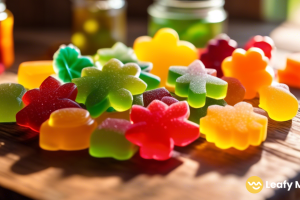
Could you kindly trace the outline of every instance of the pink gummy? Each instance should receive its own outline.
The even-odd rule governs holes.
[[[167,96],[172,97],[170,93],[166,88],[162,87],[163,88],[160,88],[144,92],[143,95],[144,107],[146,107],[154,100],[161,100],[162,98]]]
[[[246,44],[244,48],[247,50],[251,48],[251,47],[255,47],[259,48],[264,51],[265,56],[271,59],[272,55],[272,52],[275,47],[273,40],[270,37],[266,36],[257,35],[257,36],[252,37]]]

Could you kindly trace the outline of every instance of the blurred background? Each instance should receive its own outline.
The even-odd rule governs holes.
[[[84,54],[95,54],[97,49],[101,47],[110,47],[117,41],[121,41],[132,47],[135,38],[142,35],[153,35],[160,27],[171,27],[177,30],[181,39],[190,41],[200,48],[205,46],[206,42],[220,32],[225,32],[241,46],[245,44],[249,38],[255,35],[271,35],[277,47],[283,52],[300,51],[300,0],[225,0],[210,0],[194,1],[192,6],[185,1],[163,0],[158,1],[148,0],[105,0],[28,0],[24,1],[16,0],[6,0],[6,7],[14,14],[14,36],[15,60],[10,70],[16,72],[19,64],[24,61],[51,59],[53,54],[58,48],[60,44],[67,44],[71,42],[80,48]]]

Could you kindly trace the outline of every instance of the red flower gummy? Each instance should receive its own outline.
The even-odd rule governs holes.
[[[24,103],[25,107],[16,114],[16,121],[18,125],[28,127],[34,131],[39,132],[40,126],[44,122],[49,118],[51,113],[56,110],[63,108],[82,108],[75,101],[78,91],[76,85],[73,83],[69,83],[61,85],[61,83],[53,77],[49,76],[48,78],[44,80],[39,89],[35,89],[27,91],[24,95],[22,99],[23,103]]]
[[[215,38],[209,41],[207,46],[205,50],[202,53],[200,59],[203,63],[205,66],[205,68],[212,68],[217,70],[217,77],[221,78],[222,76],[223,78],[223,72],[221,67],[223,60],[227,57],[231,56],[234,50],[236,49],[237,45],[236,41],[235,41],[231,39],[225,34],[220,34]]]
[[[147,108],[137,105],[133,105],[130,116],[131,122],[133,123],[125,133],[125,137],[131,142],[139,146],[140,146],[140,153],[141,157],[146,159],[165,160],[170,159],[174,145],[179,146],[185,146],[197,139],[200,135],[199,130],[199,126],[196,124],[187,120],[189,116],[189,104],[185,101],[174,103],[170,106],[158,100],[153,100]]]
[[[270,37],[266,36],[257,35],[257,36],[252,37],[246,44],[244,48],[247,50],[251,48],[251,47],[255,47],[259,48],[264,51],[265,56],[271,59],[272,55],[272,52],[275,47],[273,40]]]

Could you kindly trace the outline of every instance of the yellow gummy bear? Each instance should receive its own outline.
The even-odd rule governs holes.
[[[207,115],[200,119],[200,132],[206,135],[206,140],[209,142],[215,143],[216,146],[222,149],[227,149],[233,147],[239,150],[244,150],[249,147],[249,145],[257,146],[261,144],[261,142],[265,141],[267,134],[267,130],[268,118],[259,114],[254,113],[252,105],[248,103],[244,102],[240,102],[233,106],[227,105],[224,107],[217,105],[208,106]]]
[[[266,112],[267,111],[270,118],[277,121],[286,121],[292,119],[297,114],[298,110],[298,101],[296,97],[291,93],[290,94],[289,89],[287,85],[283,84],[276,84],[278,85],[273,85],[261,88],[259,93],[260,95],[260,102],[259,107],[263,108]]]
[[[168,74],[168,70],[170,66],[189,66],[192,62],[198,58],[197,50],[194,45],[188,42],[179,40],[179,36],[175,30],[168,28],[162,28],[157,32],[153,38],[146,36],[141,36],[135,40],[133,48],[137,56],[138,60],[142,61],[153,62],[153,68],[151,71],[151,73],[160,77],[161,81],[160,86],[165,88]]]

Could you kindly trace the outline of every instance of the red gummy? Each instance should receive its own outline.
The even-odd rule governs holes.
[[[61,85],[61,83],[53,77],[49,76],[48,78],[44,80],[39,89],[35,89],[27,91],[24,95],[22,99],[23,103],[24,103],[25,107],[17,113],[16,117],[16,121],[18,125],[22,126],[27,127],[39,133],[40,125],[44,122],[49,118],[51,113],[56,110],[64,108],[82,108],[75,101],[78,91],[76,85],[73,83],[69,83]]]
[[[179,102],[176,98],[167,96],[164,97],[160,100],[169,106],[175,103]]]
[[[244,48],[247,50],[251,48],[251,47],[255,47],[259,48],[264,52],[265,56],[271,59],[272,55],[272,51],[274,50],[275,46],[273,41],[270,37],[266,36],[257,35],[257,36],[252,37],[246,44]]]
[[[130,116],[131,122],[134,124],[126,131],[125,136],[128,140],[137,145],[140,146],[140,153],[141,157],[146,159],[165,160],[170,158],[174,145],[179,146],[185,146],[197,139],[200,135],[199,130],[199,126],[196,124],[187,120],[189,116],[189,107],[187,101],[182,101],[175,103],[170,106],[158,100],[154,100],[147,108],[137,105],[133,105]]]
[[[232,106],[233,106],[237,103],[243,101],[246,91],[245,87],[244,87],[238,79],[231,77],[222,77],[222,79],[228,83],[227,95],[226,96],[224,100],[226,101],[226,103]]]
[[[3,64],[1,62],[0,65],[0,74],[2,74],[5,70],[5,68]]]
[[[205,68],[212,68],[217,70],[217,77],[221,78],[222,76],[223,78],[223,72],[221,68],[222,63],[224,59],[232,55],[233,51],[236,49],[237,45],[236,41],[235,41],[231,39],[225,34],[221,34],[216,37],[216,38],[209,41],[207,46],[206,48],[201,55],[200,59],[203,63],[205,66]]]
[[[167,96],[172,97],[170,93],[166,88],[162,87],[163,88],[160,88],[144,92],[143,95],[144,108],[145,107],[146,107],[154,100],[162,100],[162,98]]]

